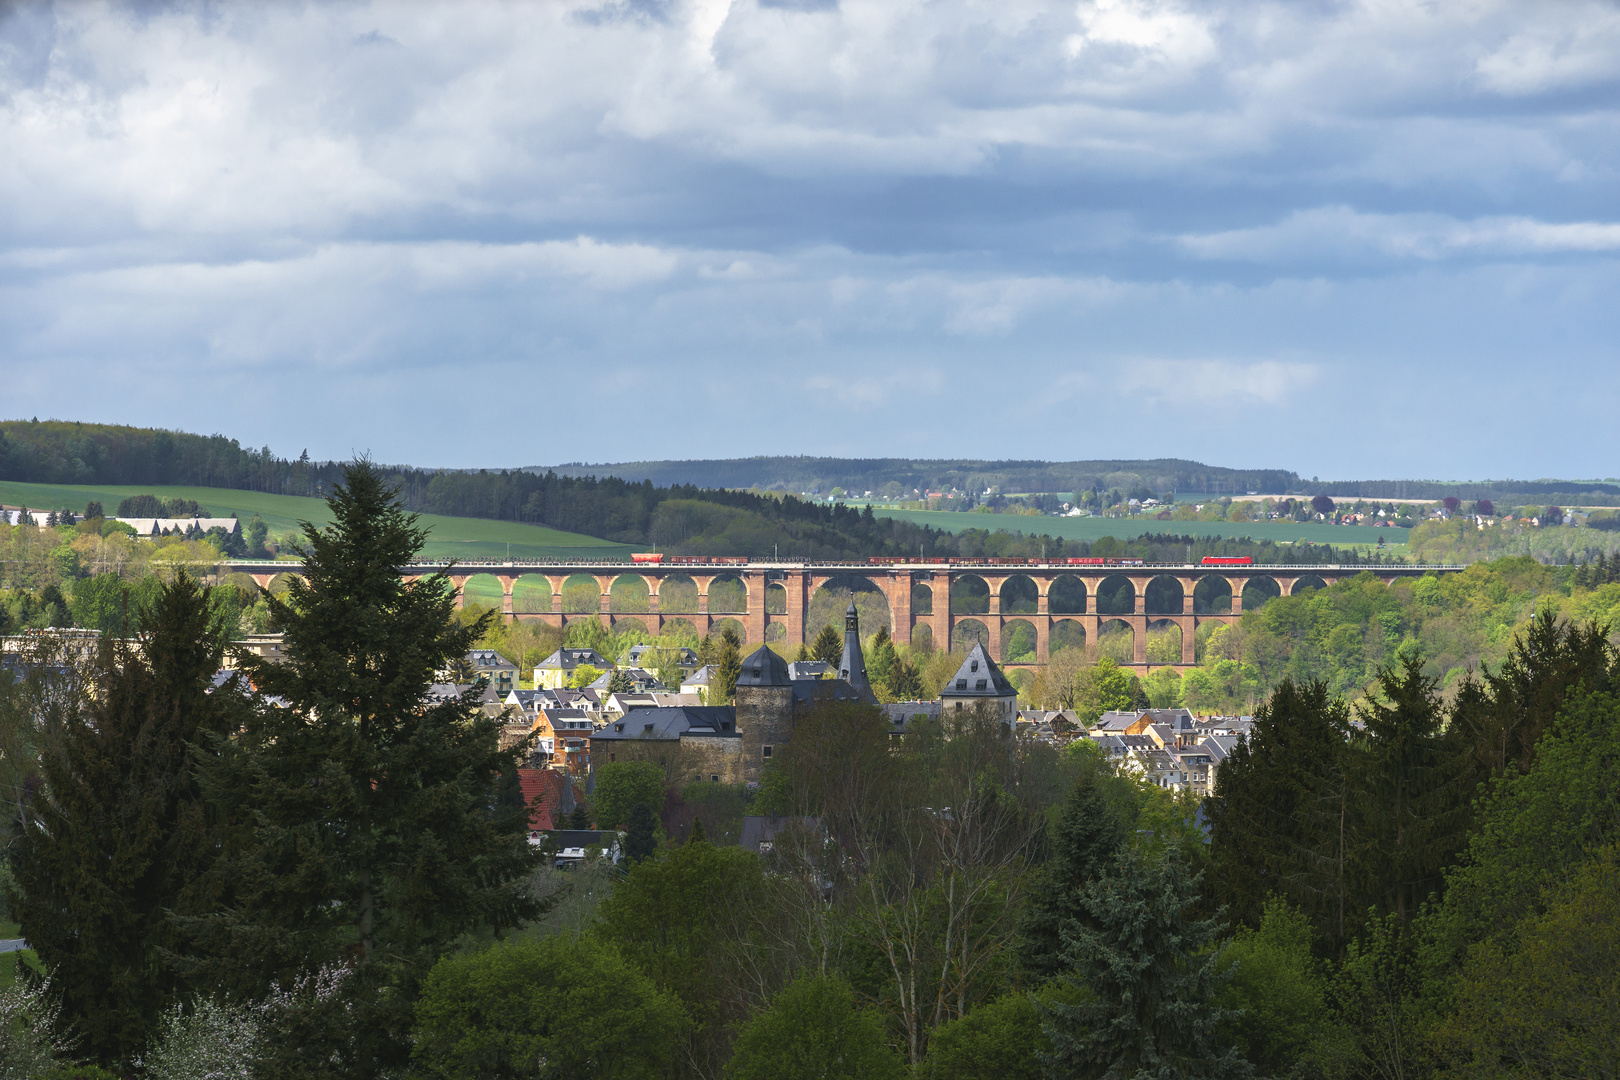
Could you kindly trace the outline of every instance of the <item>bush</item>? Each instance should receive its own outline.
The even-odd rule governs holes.
[[[250,1080],[261,1043],[264,1011],[258,1008],[225,1006],[208,997],[197,1001],[189,1012],[178,1006],[164,1016],[152,1045],[140,1063],[146,1075],[158,1080]]]
[[[0,992],[0,1080],[33,1080],[63,1065],[72,1044],[54,1034],[61,1005],[50,995],[49,979],[36,982],[20,977],[13,985]]]
[[[874,1011],[857,1007],[851,987],[841,979],[807,976],[786,987],[765,1011],[743,1025],[738,1034],[735,1054],[723,1073],[728,1080],[900,1080],[908,1072],[900,1056],[885,1042],[883,1021]]]
[[[664,1076],[686,1019],[678,1002],[658,992],[649,979],[626,963],[614,949],[593,939],[557,936],[537,941],[524,940],[442,960],[429,972],[416,1006],[413,1056],[422,1075],[450,1080],[494,1077],[588,1076],[602,1080]]]

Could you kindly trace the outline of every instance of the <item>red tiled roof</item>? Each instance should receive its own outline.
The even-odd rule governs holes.
[[[555,820],[556,812],[561,803],[563,784],[567,782],[563,774],[554,770],[519,768],[518,774],[521,787],[526,804],[531,808],[531,831],[554,830],[557,826]]]

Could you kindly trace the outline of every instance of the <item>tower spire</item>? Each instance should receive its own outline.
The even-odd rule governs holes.
[[[839,665],[839,677],[867,697],[871,692],[860,641],[858,612],[853,597],[845,613],[845,633],[844,648]]]

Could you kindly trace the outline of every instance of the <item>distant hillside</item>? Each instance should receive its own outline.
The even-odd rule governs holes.
[[[658,486],[690,484],[702,487],[826,493],[836,486],[853,492],[882,491],[886,484],[898,484],[902,490],[953,489],[978,493],[993,486],[1004,492],[1062,492],[1113,489],[1238,494],[1250,491],[1276,495],[1301,492],[1299,476],[1291,471],[1276,469],[1239,470],[1176,459],[1053,462],[1007,460],[790,457],[761,457],[735,459],[625,462],[605,464],[574,463],[548,467],[560,476],[614,476],[633,481],[649,481]]]

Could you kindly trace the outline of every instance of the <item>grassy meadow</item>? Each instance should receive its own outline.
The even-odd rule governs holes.
[[[0,482],[0,503],[37,509],[69,508],[81,513],[87,501],[100,501],[108,514],[114,513],[120,500],[135,494],[150,494],[166,499],[177,497],[196,501],[213,516],[236,515],[245,522],[256,514],[266,522],[273,537],[295,531],[302,519],[325,525],[330,519],[323,499],[208,487],[60,485]],[[452,517],[424,514],[418,520],[431,533],[422,553],[426,558],[483,559],[512,557],[522,559],[623,557],[633,546],[534,525],[485,519]]]
[[[874,506],[875,515],[892,517],[954,533],[970,529],[1044,534],[1069,540],[1094,541],[1108,535],[1123,540],[1146,534],[1190,535],[1199,537],[1242,538],[1288,542],[1300,540],[1346,547],[1376,547],[1380,539],[1398,552],[1404,551],[1409,529],[1334,525],[1321,523],[1161,521],[1150,517],[1122,518],[1088,517],[1040,517],[1016,515],[886,509]]]

